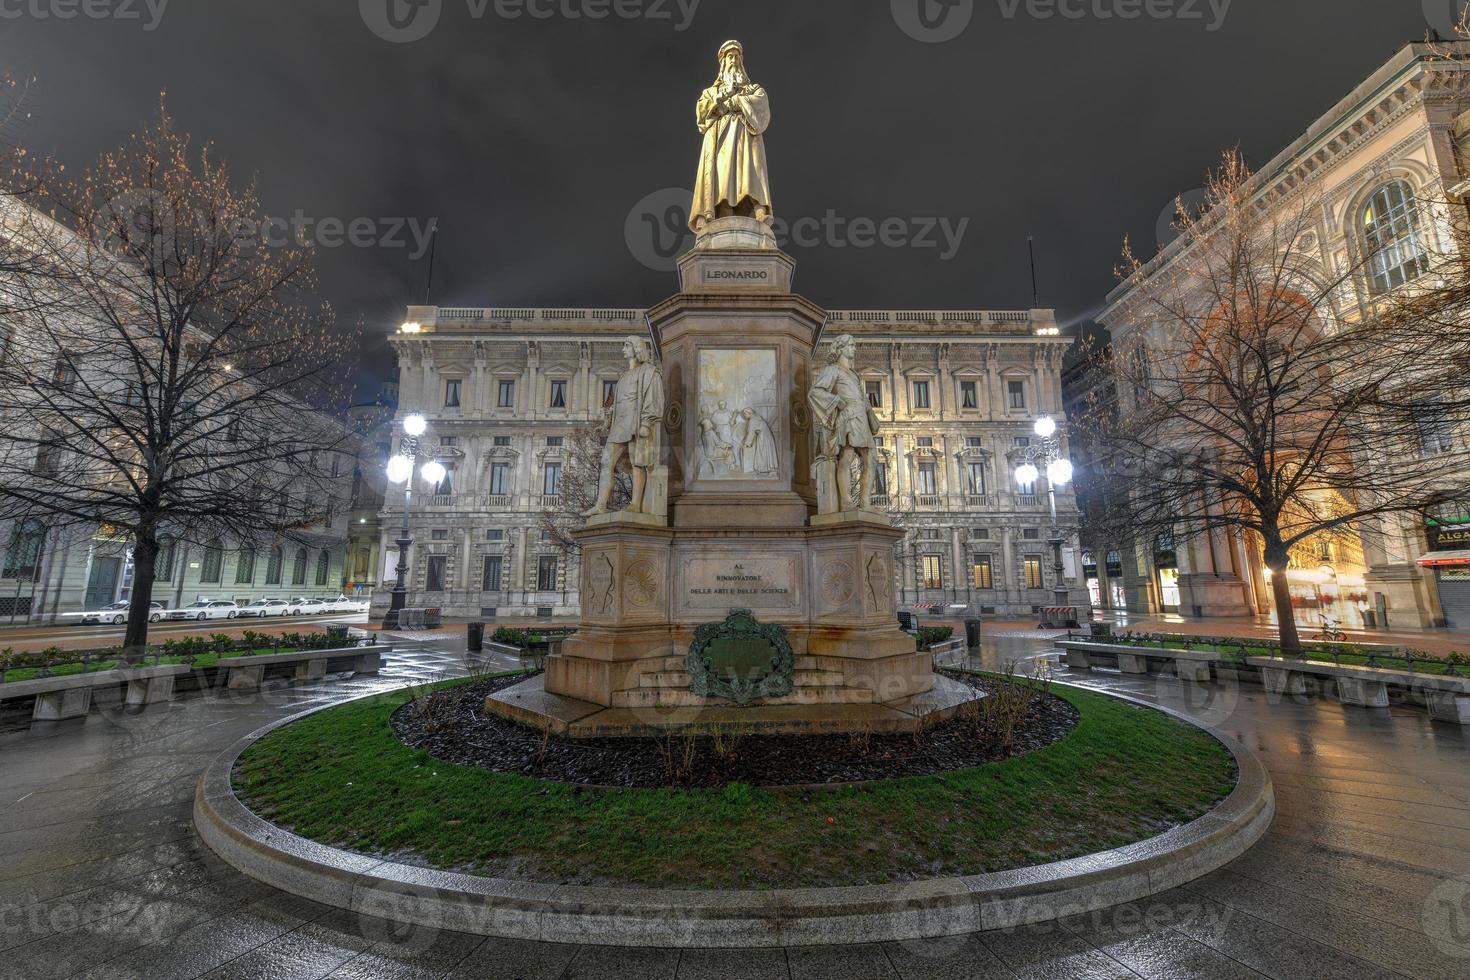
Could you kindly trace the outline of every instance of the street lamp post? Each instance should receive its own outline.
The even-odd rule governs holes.
[[[400,453],[388,462],[386,476],[391,483],[405,485],[405,496],[401,528],[397,543],[399,552],[395,583],[389,609],[385,616],[383,627],[385,630],[398,628],[401,612],[406,606],[409,549],[412,544],[410,521],[413,477],[420,448],[419,440],[428,427],[423,415],[411,414],[403,419],[404,437],[400,445]],[[442,464],[432,460],[422,468],[425,481],[437,483],[443,479],[444,471]]]
[[[1015,475],[1018,485],[1034,485],[1044,470],[1048,480],[1048,496],[1054,535],[1050,543],[1053,549],[1054,565],[1054,588],[1055,604],[1059,607],[1071,606],[1064,578],[1065,568],[1062,553],[1065,538],[1059,525],[1056,498],[1056,490],[1071,483],[1074,476],[1073,466],[1063,453],[1056,421],[1049,416],[1042,416],[1035,424],[1034,431],[1041,441],[1025,451],[1026,462],[1016,469]]]

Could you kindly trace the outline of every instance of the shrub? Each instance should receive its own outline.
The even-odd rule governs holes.
[[[951,627],[921,627],[918,632],[918,644],[921,649],[929,649],[952,638],[955,630]]]

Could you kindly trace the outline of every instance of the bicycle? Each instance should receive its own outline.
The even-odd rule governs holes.
[[[1322,641],[1332,643],[1344,643],[1347,639],[1347,635],[1340,627],[1336,621],[1323,616],[1322,620],[1323,628],[1311,637],[1315,641]]]

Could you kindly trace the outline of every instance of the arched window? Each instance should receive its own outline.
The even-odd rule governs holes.
[[[281,546],[275,546],[270,550],[266,572],[266,585],[280,585],[282,580],[283,554]]]
[[[318,558],[316,573],[316,585],[320,587],[328,585],[328,579],[330,559],[329,553],[323,549]]]
[[[307,563],[307,550],[301,547],[296,553],[293,565],[292,585],[303,585],[305,582]]]
[[[220,583],[222,570],[223,550],[221,542],[217,538],[205,546],[200,577],[201,583],[214,584]]]
[[[1362,215],[1364,242],[1369,263],[1370,290],[1376,295],[1386,293],[1417,278],[1428,270],[1429,262],[1420,227],[1420,214],[1415,194],[1408,182],[1397,180],[1378,187],[1365,206]]]

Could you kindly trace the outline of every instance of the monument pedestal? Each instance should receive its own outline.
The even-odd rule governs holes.
[[[649,311],[667,395],[665,460],[672,528],[640,515],[600,515],[575,535],[582,550],[582,625],[548,661],[545,676],[489,698],[486,709],[577,736],[736,727],[745,731],[910,730],[977,697],[974,689],[936,680],[931,660],[896,623],[894,548],[904,535],[882,513],[858,512],[816,516],[809,396],[813,360],[826,312],[790,291],[794,262],[776,248],[767,228],[750,219],[728,218],[712,223],[696,248],[681,259],[682,292]]]

